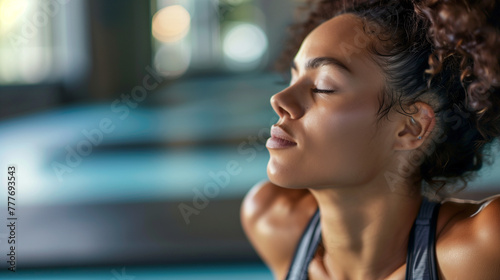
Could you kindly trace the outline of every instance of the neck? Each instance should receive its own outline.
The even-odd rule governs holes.
[[[309,189],[317,201],[321,214],[322,239],[325,252],[323,258],[324,267],[331,279],[383,279],[405,264],[410,231],[419,209],[422,198],[419,194],[409,195],[388,191],[387,185],[382,182],[381,184],[373,183],[362,186],[351,187],[335,187],[319,189]]]

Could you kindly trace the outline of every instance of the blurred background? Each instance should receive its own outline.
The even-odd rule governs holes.
[[[259,259],[244,235],[239,222],[239,208],[243,197],[253,184],[266,178],[266,166],[269,155],[264,145],[271,125],[278,120],[269,103],[270,96],[286,87],[281,77],[272,71],[272,65],[282,49],[287,35],[286,28],[293,20],[295,7],[302,1],[226,0],[0,0],[0,181],[2,186],[7,185],[7,166],[16,166],[16,274],[8,272],[7,188],[3,186],[0,193],[0,278],[8,279],[272,279],[271,274]],[[460,196],[477,199],[499,192],[500,166],[483,169],[480,177]]]

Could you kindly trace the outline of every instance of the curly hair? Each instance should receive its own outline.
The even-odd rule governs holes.
[[[380,99],[379,120],[394,109],[403,114],[410,114],[408,108],[417,101],[424,101],[434,108],[437,124],[431,136],[431,141],[419,149],[423,156],[418,165],[420,172],[418,180],[427,183],[423,192],[440,198],[451,193],[443,187],[456,185],[459,180],[463,183],[462,191],[485,163],[492,161],[486,157],[494,139],[500,136],[500,5],[491,0],[466,1],[460,0],[395,1],[391,0],[373,1],[359,1],[309,0],[302,9],[307,11],[305,19],[290,27],[291,36],[287,45],[275,66],[277,70],[287,75],[291,61],[307,35],[320,24],[340,14],[351,13],[361,18],[364,23],[364,32],[375,39],[368,48],[386,76],[386,87]]]

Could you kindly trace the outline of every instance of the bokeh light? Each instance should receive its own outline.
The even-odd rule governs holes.
[[[155,38],[160,41],[165,42],[172,42],[177,41],[185,37],[188,32],[190,28],[190,23],[191,17],[189,13],[183,6],[179,5],[171,5],[173,6],[168,6],[160,10],[153,16],[152,23],[152,33]]]
[[[191,58],[191,47],[187,44],[181,44],[181,42],[177,42],[179,43],[163,44],[157,51],[155,55],[154,62],[155,68],[157,72],[166,77],[171,78],[175,78],[180,76],[186,72],[190,64]]]
[[[268,41],[266,36],[261,28],[253,24],[247,23],[238,23],[231,27],[226,34],[223,40],[223,52],[226,57],[235,62],[242,64],[255,65],[255,63],[261,60],[268,47]]]

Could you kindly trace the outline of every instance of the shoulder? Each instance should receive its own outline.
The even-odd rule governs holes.
[[[438,265],[442,279],[498,279],[500,272],[500,195],[496,195],[477,202],[476,201],[460,200],[455,199],[443,202],[441,207],[444,212],[439,214],[446,217],[440,222],[445,225],[439,226],[440,221],[438,219],[438,227],[436,247],[436,254]]]
[[[243,228],[246,234],[256,251],[273,272],[276,279],[282,279],[285,277],[289,267],[296,247],[305,228],[317,207],[316,201],[307,189],[288,189],[277,186],[268,181],[263,181],[256,184],[247,194],[242,202],[240,215]]]

